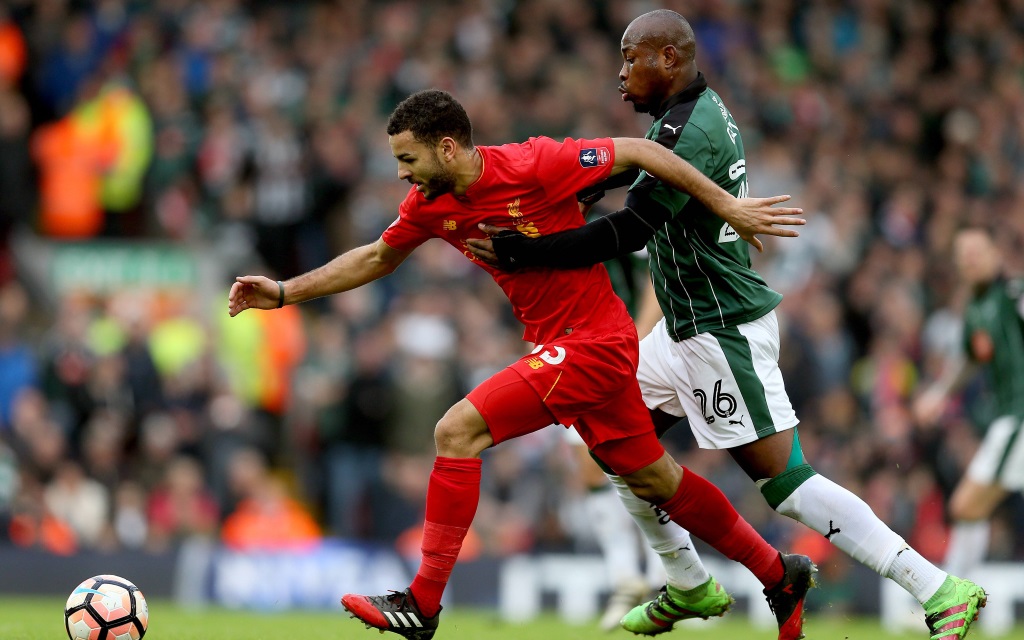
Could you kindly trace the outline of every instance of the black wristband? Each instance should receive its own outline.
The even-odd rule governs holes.
[[[515,231],[509,230],[505,230],[491,237],[493,249],[498,261],[500,268],[505,271],[515,271],[521,266],[528,266],[524,264],[520,264],[521,248],[526,244],[527,236]]]
[[[277,308],[282,308],[284,305],[285,296],[285,292],[283,284],[281,280],[277,280],[277,284],[279,288],[279,298]]]

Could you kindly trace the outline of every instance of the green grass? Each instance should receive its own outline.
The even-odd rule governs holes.
[[[399,638],[391,633],[381,637],[375,630],[368,630],[344,613],[303,613],[269,614],[211,609],[200,611],[184,611],[168,602],[150,602],[151,626],[145,640],[369,640]],[[592,625],[571,626],[550,615],[527,624],[515,625],[500,622],[494,613],[461,609],[445,613],[436,640],[591,640],[595,639],[624,640],[635,638],[623,631],[605,634]],[[0,602],[0,640],[60,640],[65,637],[62,618],[62,600],[41,598],[2,598]],[[921,632],[914,634],[894,635],[884,632],[875,622],[811,616],[804,628],[809,640],[922,640],[927,637],[922,623]],[[693,624],[662,637],[668,640],[774,640],[776,633],[752,629],[740,614],[723,620]],[[1024,628],[1019,628],[1001,640],[1024,640]],[[980,634],[972,633],[972,638],[983,638]]]

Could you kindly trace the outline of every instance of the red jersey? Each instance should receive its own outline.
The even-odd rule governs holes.
[[[614,161],[614,147],[611,139],[557,141],[540,136],[519,144],[476,147],[483,159],[482,174],[461,197],[449,193],[429,201],[413,187],[399,208],[399,218],[381,235],[384,242],[398,251],[410,251],[429,239],[437,236],[463,252],[465,256],[490,273],[512,303],[514,314],[525,326],[524,340],[542,344],[579,331],[595,335],[616,329],[632,322],[623,302],[614,293],[605,267],[600,264],[581,269],[563,270],[532,268],[509,273],[482,263],[470,253],[464,241],[485,236],[476,226],[480,223],[515,228],[532,238],[577,227],[585,223],[577,204],[576,193],[609,177]]]

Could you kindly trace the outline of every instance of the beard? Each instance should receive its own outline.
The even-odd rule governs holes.
[[[624,86],[620,85],[619,90],[623,92],[627,97],[626,102],[630,103],[635,112],[648,114],[652,113],[652,108],[650,104],[636,94],[628,91]]]
[[[642,113],[647,114],[651,113],[651,109],[648,105],[635,101],[631,101],[633,108],[636,113]]]
[[[431,200],[453,191],[456,184],[456,177],[455,173],[445,167],[435,157],[434,164],[435,173],[424,182],[422,194],[426,199]]]

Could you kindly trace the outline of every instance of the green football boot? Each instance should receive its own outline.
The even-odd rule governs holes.
[[[931,634],[930,640],[960,640],[966,637],[973,622],[977,620],[980,610],[987,602],[987,594],[980,586],[968,580],[949,575],[935,595],[924,604],[927,625]]]
[[[687,619],[698,618],[707,619],[714,616],[723,616],[735,601],[714,578],[710,577],[708,581],[696,588],[689,591],[682,591],[670,585],[663,586],[659,595],[652,601],[636,606],[623,617],[620,624],[626,630],[638,635],[657,635],[671,630],[676,622]]]

